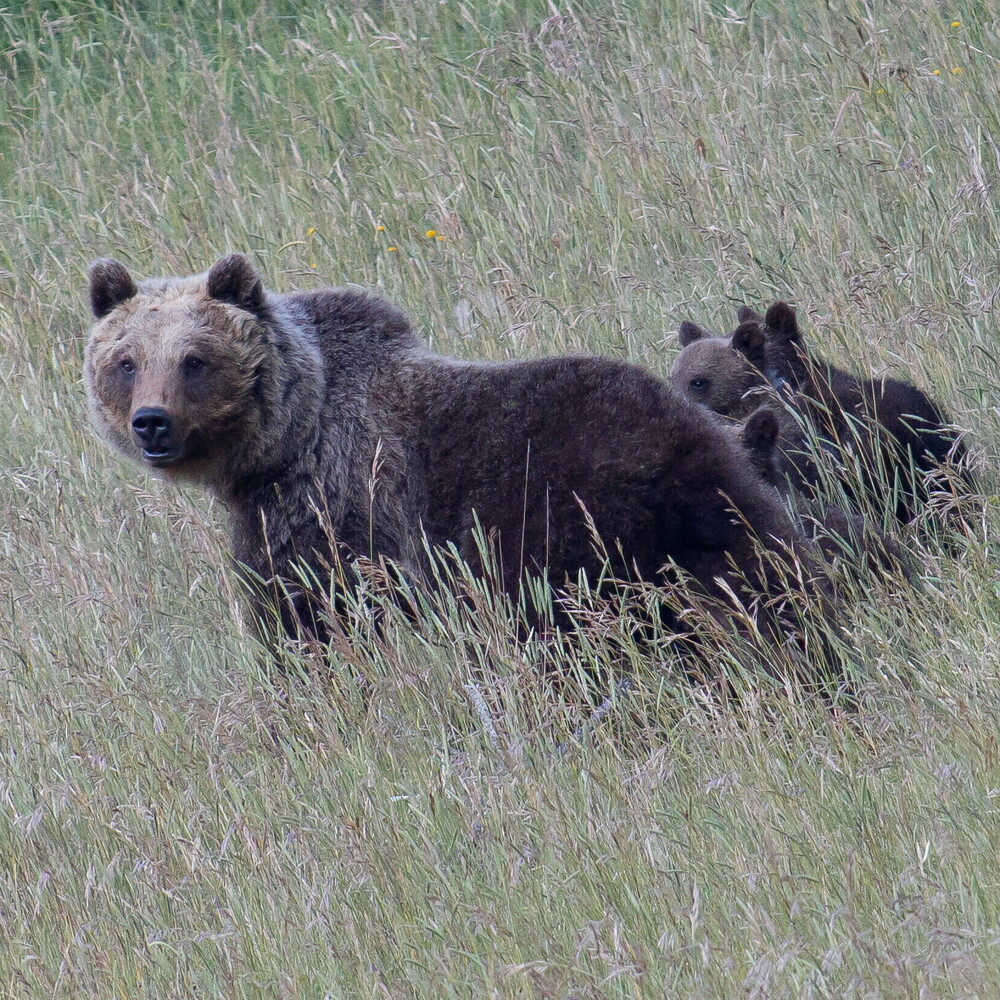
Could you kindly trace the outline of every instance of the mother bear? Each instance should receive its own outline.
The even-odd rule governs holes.
[[[442,356],[421,347],[404,312],[375,295],[352,287],[272,294],[246,257],[231,253],[200,276],[134,281],[123,265],[107,258],[92,264],[89,296],[96,321],[86,348],[85,379],[95,423],[110,446],[165,478],[197,481],[218,496],[230,511],[233,554],[255,582],[254,610],[259,621],[278,620],[290,637],[326,640],[338,612],[327,596],[345,559],[390,560],[411,580],[428,579],[429,548],[452,545],[475,572],[484,572],[483,538],[500,588],[517,600],[525,573],[544,574],[556,590],[584,574],[592,581],[652,582],[672,586],[685,575],[718,618],[740,606],[774,625],[768,595],[783,594],[791,583],[805,603],[812,586],[801,582],[804,545],[771,489],[752,471],[742,450],[706,411],[683,398],[664,381],[630,364],[599,357],[559,357],[497,363],[471,362]]]

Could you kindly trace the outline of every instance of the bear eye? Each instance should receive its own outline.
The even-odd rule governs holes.
[[[205,362],[200,358],[192,356],[185,359],[184,366],[185,371],[190,372],[195,372],[202,368]]]
[[[124,358],[119,363],[120,370],[127,375],[131,375],[135,373],[136,369],[134,362],[130,359]]]
[[[695,378],[690,381],[690,388],[695,391],[700,392],[705,390],[707,386],[707,380],[703,378]]]

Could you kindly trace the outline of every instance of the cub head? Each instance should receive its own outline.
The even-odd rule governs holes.
[[[765,335],[761,324],[755,320],[744,321],[730,336],[711,336],[692,323],[684,321],[679,330],[679,338],[683,349],[675,360],[670,377],[672,384],[688,398],[721,415],[736,418],[744,417],[758,407],[760,401],[755,390],[766,389],[769,384],[765,376]]]
[[[151,280],[137,285],[121,263],[108,259],[97,260],[90,269],[89,297],[95,320],[86,349],[84,375],[93,418],[102,435],[112,447],[143,464],[171,477],[211,481],[227,458],[246,444],[253,433],[258,413],[254,390],[267,347],[267,303],[259,275],[245,257],[234,253],[221,259],[203,276]]]
[[[794,387],[798,387],[805,378],[807,366],[807,357],[805,345],[798,325],[795,309],[785,302],[777,301],[769,307],[763,319],[769,362],[774,371],[774,375],[787,381]]]

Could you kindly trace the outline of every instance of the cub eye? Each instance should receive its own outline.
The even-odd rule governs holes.
[[[196,372],[204,366],[204,361],[197,357],[192,356],[185,359],[183,367],[184,366],[185,371],[190,372]]]
[[[129,359],[122,359],[119,363],[120,370],[127,375],[131,375],[135,373],[136,369],[134,362]]]
[[[707,380],[703,378],[696,378],[691,380],[689,384],[691,389],[697,392],[703,392],[707,387]]]

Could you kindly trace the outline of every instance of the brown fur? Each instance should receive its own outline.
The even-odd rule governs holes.
[[[523,572],[545,573],[556,587],[583,572],[596,581],[604,566],[594,533],[604,545],[616,578],[669,583],[671,561],[692,577],[699,591],[722,602],[726,587],[745,597],[781,589],[804,545],[771,491],[748,468],[739,448],[702,409],[687,402],[661,380],[633,366],[604,358],[564,357],[495,364],[465,362],[431,353],[419,345],[404,314],[378,297],[352,288],[278,294],[266,292],[246,258],[231,254],[200,276],[133,283],[120,263],[101,261],[91,271],[91,299],[97,319],[88,343],[85,376],[96,424],[110,445],[165,477],[196,480],[218,495],[231,511],[234,555],[252,574],[293,595],[279,604],[284,627],[292,636],[324,632],[324,607],[304,597],[297,563],[327,582],[342,558],[392,559],[414,580],[428,577],[426,547],[452,544],[473,567],[481,567],[476,524],[491,541],[504,591],[516,597]],[[146,413],[170,430],[139,433]],[[772,559],[759,560],[754,537],[772,550]]]
[[[675,361],[671,376],[674,385],[719,414],[743,418],[770,392],[794,408],[804,420],[782,420],[780,447],[784,470],[796,488],[809,492],[818,482],[817,469],[808,456],[808,442],[798,429],[803,423],[814,430],[822,447],[849,464],[854,452],[862,467],[861,490],[876,509],[894,489],[896,500],[891,512],[902,522],[910,521],[928,501],[927,474],[934,476],[943,463],[951,463],[955,476],[950,480],[946,472],[937,480],[943,489],[969,489],[971,482],[965,446],[940,407],[914,385],[894,379],[862,379],[809,355],[799,329],[793,308],[779,301],[762,317],[746,306],[739,310],[740,325],[731,338],[709,337],[691,324],[682,324],[680,339],[683,349]],[[764,338],[762,349],[750,331],[756,328]]]
[[[711,336],[693,323],[683,322],[679,330],[679,338],[683,349],[673,365],[670,380],[676,389],[692,401],[722,415],[736,419],[745,418],[760,405],[762,393],[767,393],[765,339],[763,329],[756,323],[741,324],[729,337]]]
[[[768,481],[784,490],[790,487],[811,496],[819,477],[806,437],[794,415],[787,410],[786,399],[771,384],[765,374],[768,366],[765,335],[761,322],[748,317],[730,336],[712,336],[688,321],[681,324],[679,336],[683,349],[675,360],[670,376],[670,383],[692,401],[730,420],[747,421],[740,434],[758,434],[765,426],[770,427],[770,419],[762,414],[770,413],[777,424],[777,438],[761,452],[752,442],[743,441],[755,465]],[[749,418],[757,413],[758,427]]]
[[[865,490],[876,503],[884,499],[887,484],[895,487],[895,515],[902,523],[911,520],[928,501],[928,476],[942,490],[972,487],[966,446],[942,409],[921,390],[907,382],[889,378],[867,379],[854,376],[810,354],[800,333],[794,308],[778,301],[770,307],[763,319],[771,377],[786,382],[800,410],[826,440],[858,451]],[[938,473],[945,464],[951,464],[955,476]]]

